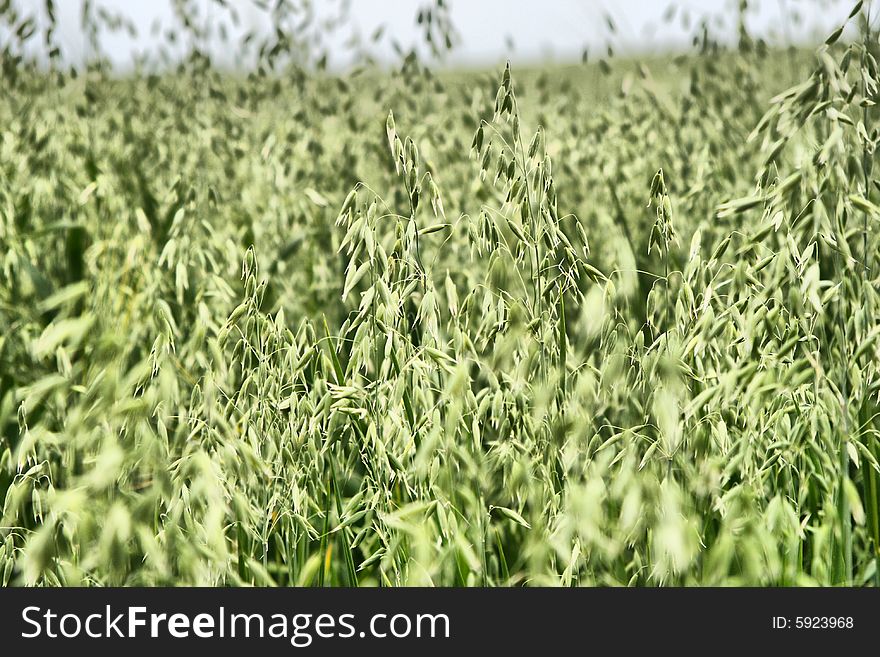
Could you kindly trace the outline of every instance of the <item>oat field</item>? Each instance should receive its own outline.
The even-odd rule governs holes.
[[[3,53],[0,124],[0,579],[3,585],[511,586],[872,585],[879,582],[880,238],[880,185],[874,171],[880,44],[859,2],[846,29],[816,49],[779,51],[743,36],[737,48],[701,41],[688,56],[606,60],[546,69],[433,72],[411,57],[392,71],[357,70],[344,75],[277,68],[236,76],[195,56],[163,74],[111,75],[98,66],[73,74],[29,65],[15,54],[28,29]]]

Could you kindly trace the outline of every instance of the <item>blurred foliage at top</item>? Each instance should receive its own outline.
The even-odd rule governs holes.
[[[693,54],[639,61],[609,59],[547,70],[433,73],[412,52],[390,73],[315,74],[323,57],[299,3],[270,3],[280,29],[264,42],[249,41],[259,64],[248,76],[222,73],[198,52],[202,31],[179,4],[191,50],[174,70],[113,78],[97,54],[85,71],[62,67],[51,30],[41,34],[49,60],[28,51],[36,26],[7,1],[0,109],[0,573],[4,585],[870,585],[878,582],[878,284],[880,185],[874,175],[878,40],[862,3],[816,53],[772,50],[742,29],[734,48],[718,45],[707,22],[696,23]],[[446,7],[438,2],[421,12],[421,24],[438,50],[455,43]],[[84,6],[88,35],[123,21]]]

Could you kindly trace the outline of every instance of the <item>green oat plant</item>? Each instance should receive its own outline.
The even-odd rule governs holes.
[[[409,52],[395,72],[308,73],[307,39],[280,2],[279,32],[257,48],[258,68],[248,77],[223,73],[211,65],[198,19],[183,21],[191,55],[176,69],[114,77],[100,63],[73,72],[26,63],[28,23],[2,57],[9,93],[0,98],[0,573],[3,585],[442,586],[874,585],[879,581],[877,273],[880,184],[874,176],[878,39],[862,3],[816,53],[779,52],[749,36],[744,20],[734,49],[715,42],[708,23],[694,26],[696,51],[689,56],[606,61],[549,71],[433,72]],[[438,53],[454,42],[444,4],[421,23]]]

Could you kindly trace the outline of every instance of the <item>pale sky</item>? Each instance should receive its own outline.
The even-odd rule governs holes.
[[[472,66],[493,65],[507,58],[516,64],[548,60],[562,61],[579,59],[585,48],[597,57],[606,50],[609,32],[603,15],[610,14],[617,29],[612,41],[617,52],[639,52],[687,48],[700,16],[727,16],[727,27],[717,29],[731,39],[735,33],[735,12],[736,0],[447,0],[460,41],[447,64]],[[750,0],[748,23],[753,32],[776,43],[795,41],[803,43],[818,42],[846,18],[855,0]],[[395,60],[387,37],[393,36],[407,48],[421,39],[414,17],[427,0],[350,0],[350,28],[328,39],[331,67],[339,69],[350,64],[344,43],[354,30],[366,39],[379,25],[385,25],[385,40],[372,50],[380,61]],[[115,64],[123,69],[132,62],[132,53],[155,46],[156,38],[150,36],[150,27],[158,20],[164,27],[173,24],[172,0],[96,0],[97,5],[124,12],[137,25],[140,35],[137,41],[121,35],[106,36],[104,44]],[[83,41],[79,28],[80,0],[58,1],[59,31],[67,57],[81,57]],[[268,22],[249,0],[227,0],[242,13],[242,32],[250,28],[265,32]],[[318,11],[328,15],[340,2],[316,1]],[[678,7],[672,24],[663,23],[663,16],[671,3]],[[234,64],[218,44],[212,53],[227,64]],[[780,17],[791,16],[791,9],[799,11],[804,20],[797,23]],[[681,26],[684,14],[690,14],[690,29]],[[190,0],[201,8],[208,7],[208,0]]]

